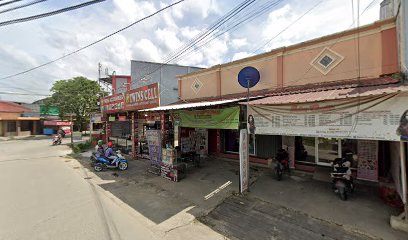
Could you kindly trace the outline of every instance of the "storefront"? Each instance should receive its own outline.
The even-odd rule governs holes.
[[[267,135],[282,136],[282,147],[288,150],[291,158],[292,166],[302,170],[314,171],[318,165],[330,167],[335,158],[346,157],[350,158],[357,179],[377,182],[386,177],[390,171],[392,163],[392,146],[405,138],[408,129],[404,115],[406,115],[408,98],[408,87],[404,85],[392,84],[383,86],[352,88],[341,88],[319,92],[312,92],[272,96],[267,98],[251,101],[248,110],[248,116],[252,115],[255,123],[255,134],[260,135]]]

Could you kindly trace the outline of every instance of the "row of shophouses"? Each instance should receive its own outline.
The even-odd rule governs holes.
[[[102,99],[101,105],[106,123],[106,139],[127,148],[133,157],[143,157],[166,161],[169,157],[161,148],[175,148],[182,152],[195,152],[204,156],[209,155],[239,160],[239,130],[247,127],[248,117],[253,125],[249,141],[249,163],[267,166],[278,150],[284,148],[289,152],[291,167],[303,171],[313,172],[323,168],[328,168],[334,159],[342,156],[345,151],[353,153],[353,174],[357,179],[376,183],[391,182],[405,204],[407,199],[406,160],[408,129],[408,87],[407,82],[408,50],[408,5],[402,1],[396,7],[382,13],[383,19],[372,24],[322,37],[294,45],[272,50],[262,54],[204,69],[174,65],[167,65],[135,61],[131,61],[131,76],[111,76],[107,81],[112,84],[112,95]],[[257,69],[260,76],[259,83],[250,89],[247,103],[247,89],[238,84],[238,73],[247,66]],[[158,130],[152,139],[148,130]]]

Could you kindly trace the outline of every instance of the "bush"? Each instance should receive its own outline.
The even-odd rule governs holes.
[[[74,153],[78,153],[83,152],[91,148],[92,146],[92,144],[90,140],[88,140],[84,143],[75,144],[72,146],[71,144],[71,147]]]

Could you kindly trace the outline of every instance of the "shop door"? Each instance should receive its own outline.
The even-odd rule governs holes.
[[[217,130],[215,129],[209,129],[208,132],[208,149],[209,153],[216,153],[217,151]]]

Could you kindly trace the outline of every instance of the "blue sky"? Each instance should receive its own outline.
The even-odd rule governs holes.
[[[97,80],[98,61],[102,63],[103,67],[120,74],[130,74],[130,60],[140,60],[162,62],[165,57],[187,42],[241,2],[237,0],[186,0],[186,1],[117,35],[75,55],[34,71],[11,79],[1,80],[0,92],[14,92],[32,94],[48,94],[53,82],[60,79],[68,79],[80,75]],[[0,27],[0,78],[12,74],[22,71],[66,54],[121,28],[157,10],[173,1],[108,0],[101,3],[58,15],[29,22]],[[351,28],[352,22],[352,0],[281,0],[274,8],[252,21],[219,37],[198,51],[174,63],[205,67],[227,62],[318,37]],[[50,0],[33,6],[0,15],[0,21],[8,20],[38,14],[81,3],[86,1],[69,1]],[[374,4],[360,18],[361,26],[378,20],[380,0],[374,0]],[[0,99],[30,102],[42,97],[37,96],[6,94],[0,94]],[[316,8],[268,44],[269,40],[319,2],[321,2]],[[245,11],[253,11],[263,4],[276,1],[258,0]],[[364,9],[373,0],[360,0],[360,12]],[[354,10],[357,10],[357,0],[354,0]],[[14,5],[0,7],[2,10]],[[248,13],[243,11],[241,17]]]

